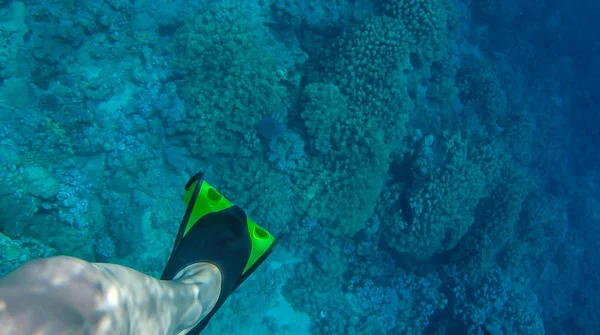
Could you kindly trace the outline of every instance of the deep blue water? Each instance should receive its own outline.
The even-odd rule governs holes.
[[[280,240],[276,250],[254,275],[237,290],[210,323],[206,334],[598,334],[600,218],[600,85],[599,2],[469,0],[306,0],[140,1],[130,0],[28,1],[0,0],[0,273],[4,275],[32,258],[69,254],[90,261],[119,263],[158,277],[163,270],[185,207],[181,199],[186,180],[197,171],[205,171],[207,180]]]

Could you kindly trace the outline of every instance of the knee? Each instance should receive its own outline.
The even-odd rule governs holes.
[[[43,286],[50,285],[59,285],[69,280],[80,276],[86,272],[96,271],[92,264],[77,258],[66,256],[55,256],[55,257],[35,259],[24,264],[10,273],[0,280],[0,285],[4,287],[14,285],[39,285]]]

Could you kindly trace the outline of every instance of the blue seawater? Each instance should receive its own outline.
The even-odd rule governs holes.
[[[0,272],[3,276],[31,259],[68,254],[88,261],[117,263],[159,278],[168,259],[185,207],[181,197],[188,178],[200,170],[214,187],[280,240],[270,256],[230,297],[208,324],[205,334],[598,334],[600,330],[600,153],[600,75],[599,2],[555,0],[173,0],[83,0],[77,1],[0,0]]]

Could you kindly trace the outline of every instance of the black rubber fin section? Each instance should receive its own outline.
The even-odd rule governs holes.
[[[208,214],[201,218],[190,230],[184,238],[180,240],[173,252],[161,277],[164,280],[169,280],[174,278],[180,270],[194,263],[203,262],[212,263],[218,267],[222,275],[222,285],[219,299],[213,309],[189,334],[199,334],[206,326],[210,319],[217,311],[230,295],[266,257],[268,252],[250,269],[242,276],[243,271],[249,259],[252,245],[247,226],[246,215],[237,205],[222,211]],[[184,220],[182,226],[187,225]]]

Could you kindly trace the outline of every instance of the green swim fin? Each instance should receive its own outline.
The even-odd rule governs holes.
[[[191,178],[185,186],[184,200],[187,207],[178,232],[173,250],[161,277],[164,280],[171,280],[183,269],[192,264],[200,262],[208,262],[214,264],[220,269],[222,276],[222,284],[219,298],[215,306],[203,320],[187,334],[199,334],[206,326],[212,317],[236,288],[245,281],[262,262],[267,258],[275,243],[275,238],[267,231],[248,218],[243,210],[229,201],[212,186],[205,181],[201,172]]]

